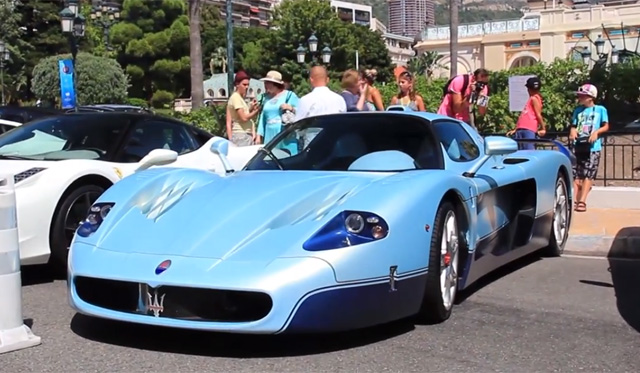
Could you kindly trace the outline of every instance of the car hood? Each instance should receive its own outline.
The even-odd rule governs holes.
[[[205,183],[183,181],[188,178],[159,178],[139,189],[133,197],[124,202],[115,201],[116,205],[94,235],[89,238],[90,243],[107,250],[146,254],[160,254],[245,261],[265,260],[269,261],[278,257],[305,255],[301,244],[343,209],[341,205],[363,188],[392,174],[345,173],[325,173],[321,175],[295,171],[244,171],[228,177],[215,176]],[[108,202],[108,194],[102,197],[101,202]]]

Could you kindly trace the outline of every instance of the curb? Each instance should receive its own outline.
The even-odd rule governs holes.
[[[607,236],[579,235],[569,237],[565,246],[564,254],[615,258],[624,259],[640,259],[640,235],[636,234],[624,235],[619,235],[615,237]]]

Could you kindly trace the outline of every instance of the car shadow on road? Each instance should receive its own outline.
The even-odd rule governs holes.
[[[21,278],[22,286],[30,286],[47,283],[53,282],[56,280],[61,279],[61,276],[55,275],[48,265],[34,265],[32,266],[25,266],[21,267]]]
[[[403,320],[375,327],[354,331],[320,335],[247,335],[187,330],[127,323],[109,320],[93,318],[77,313],[72,319],[70,327],[75,334],[92,341],[145,350],[212,357],[247,358],[287,357],[320,354],[359,347],[380,342],[412,331],[415,327],[411,320]]]
[[[609,268],[616,297],[617,308],[621,316],[631,327],[640,333],[640,293],[639,289],[640,283],[640,254],[640,227],[625,227],[619,231],[613,241],[608,254]]]

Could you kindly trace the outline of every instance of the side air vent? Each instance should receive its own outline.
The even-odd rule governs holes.
[[[14,176],[14,183],[16,184],[46,169],[47,168],[36,167],[19,173],[15,175]]]

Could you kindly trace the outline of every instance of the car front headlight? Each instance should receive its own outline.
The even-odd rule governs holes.
[[[303,248],[308,251],[316,251],[329,250],[347,247],[380,240],[388,236],[389,227],[385,220],[373,213],[368,212],[348,211],[343,211],[331,220],[303,244]]]
[[[88,237],[95,233],[109,213],[113,207],[115,203],[97,203],[92,205],[88,214],[84,221],[80,225],[77,231],[77,234],[82,237]]]

